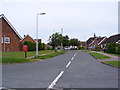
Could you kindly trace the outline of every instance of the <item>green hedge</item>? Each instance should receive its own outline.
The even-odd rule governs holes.
[[[24,44],[25,45],[29,46],[28,47],[28,51],[35,51],[35,46],[36,48],[35,43],[33,43],[29,41],[25,41]]]
[[[120,45],[119,45],[115,43],[110,43],[106,45],[106,52],[111,53],[120,54]]]

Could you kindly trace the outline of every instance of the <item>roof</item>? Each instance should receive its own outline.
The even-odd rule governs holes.
[[[21,40],[21,42],[28,37],[30,38],[35,42],[36,42],[35,39],[34,40],[31,36],[27,35]]]
[[[5,14],[1,14],[0,17],[1,18],[3,18],[8,24],[16,34],[21,40],[22,38],[20,35],[12,25],[4,15]]]
[[[111,36],[106,40],[101,44],[103,44],[115,42],[115,43],[120,40],[120,34],[115,34],[117,35],[113,35]]]
[[[98,44],[98,45],[102,43],[107,37],[102,37],[98,36],[100,37],[96,37],[96,39],[92,42],[89,44]]]
[[[90,37],[86,42],[86,44],[90,44],[94,39],[94,37]]]

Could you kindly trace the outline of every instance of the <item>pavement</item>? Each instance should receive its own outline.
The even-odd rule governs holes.
[[[53,88],[57,89],[66,88],[118,88],[118,68],[111,67],[107,65],[105,65],[101,63],[93,57],[86,52],[79,51],[75,50],[71,51],[68,51],[67,53],[57,56],[56,57],[40,61],[33,62],[29,63],[19,64],[15,64],[3,65],[2,68],[2,75],[3,87],[10,88]]]

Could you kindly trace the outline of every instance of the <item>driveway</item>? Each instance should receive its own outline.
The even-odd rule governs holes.
[[[2,69],[3,71],[2,76],[3,80],[3,87],[10,88],[58,88],[56,89],[61,88],[118,88],[118,69],[113,67],[108,66],[101,63],[94,58],[86,52],[84,52],[75,50],[73,51],[69,51],[66,53],[62,55],[57,56],[53,58],[47,59],[46,60],[29,63],[21,64],[15,64],[3,65]]]

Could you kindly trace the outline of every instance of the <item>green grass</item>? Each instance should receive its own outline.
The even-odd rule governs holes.
[[[111,57],[101,54],[97,53],[88,53],[90,54],[98,59],[106,59]]]
[[[30,62],[36,61],[38,60],[30,59],[25,59],[24,56],[24,52],[3,52],[2,55],[2,57],[0,57],[0,61],[1,59],[0,64],[2,60],[3,65],[4,64],[9,63],[17,63]],[[50,53],[55,51],[53,50],[42,50],[44,51],[39,51],[39,56],[41,54],[45,54]],[[36,52],[34,51],[30,51],[32,52],[27,52],[27,57],[34,56],[35,56]]]
[[[2,62],[3,64],[14,63],[18,63],[31,62],[37,61],[38,60],[31,59],[19,58],[3,58]]]
[[[120,68],[120,61],[104,61],[104,63],[109,64],[113,66],[118,67]]]
[[[66,53],[66,51],[59,51],[61,52],[56,52],[51,54],[40,56],[34,58],[37,59],[46,59],[51,58],[55,56],[59,56],[58,55]]]
[[[91,52],[88,50],[81,50],[84,52]]]

